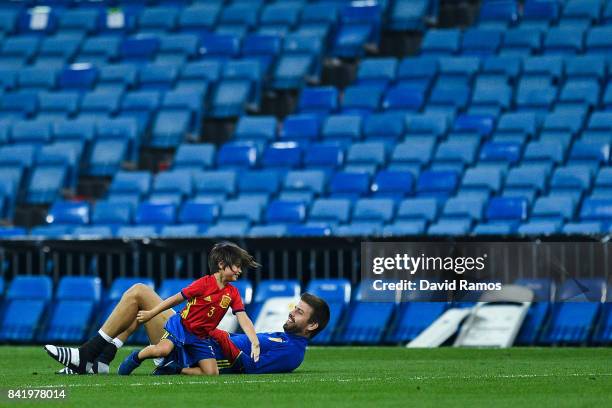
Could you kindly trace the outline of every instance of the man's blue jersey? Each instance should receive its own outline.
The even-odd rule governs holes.
[[[243,352],[240,357],[245,373],[250,374],[283,373],[290,372],[296,369],[303,361],[308,342],[307,338],[283,332],[273,332],[269,333],[257,333],[260,344],[260,356],[258,362],[254,362],[250,357],[251,351],[251,344],[248,338],[245,334],[232,334],[229,339]]]
[[[260,356],[258,362],[254,362],[251,358],[251,344],[246,334],[231,334],[230,339],[242,353],[231,367],[217,342],[211,338],[205,340],[213,349],[221,373],[242,373],[251,374],[284,373],[293,371],[302,363],[308,342],[308,338],[282,332],[257,333],[260,344]],[[172,353],[183,353],[183,361],[186,366],[195,366],[199,362],[184,353],[178,346]],[[176,360],[176,356],[169,358],[171,358]]]

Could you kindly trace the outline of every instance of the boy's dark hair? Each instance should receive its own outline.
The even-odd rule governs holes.
[[[312,314],[309,320],[309,323],[318,323],[318,327],[310,333],[310,338],[314,337],[326,327],[330,318],[330,310],[328,304],[321,298],[315,295],[306,292],[301,295],[301,300],[312,308]]]
[[[259,268],[261,265],[255,261],[252,255],[234,243],[227,241],[221,241],[223,242],[216,243],[210,252],[208,262],[209,269],[210,273],[216,273],[219,269],[219,263],[221,263],[224,267],[236,265],[242,269],[251,268]]]

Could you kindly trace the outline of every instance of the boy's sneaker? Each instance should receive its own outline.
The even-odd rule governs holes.
[[[140,366],[141,362],[137,357],[140,350],[134,350],[130,355],[126,357],[124,361],[121,364],[118,369],[118,375],[130,375],[134,370]]]

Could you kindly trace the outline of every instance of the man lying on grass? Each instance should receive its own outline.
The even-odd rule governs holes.
[[[248,373],[254,374],[291,372],[297,368],[303,360],[308,340],[324,329],[329,319],[329,307],[325,301],[314,295],[304,293],[295,308],[290,312],[282,332],[256,334],[260,344],[259,361],[255,362],[251,357],[251,343],[246,335],[230,335],[218,329],[211,331],[210,338],[203,340],[211,347],[221,372]],[[117,351],[138,327],[137,315],[140,310],[153,310],[162,300],[151,288],[143,284],[136,284],[124,293],[121,299],[101,328],[93,338],[78,348],[59,347],[46,344],[45,349],[49,355],[66,367],[60,373],[95,374],[104,374],[109,372],[109,366]],[[189,355],[176,348],[153,373],[160,374],[203,374]],[[156,315],[145,323],[145,328],[151,344],[157,344],[165,335],[166,322],[176,313],[170,309]],[[242,266],[238,258],[229,264]]]

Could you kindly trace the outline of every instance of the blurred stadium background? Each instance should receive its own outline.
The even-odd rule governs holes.
[[[150,0],[13,0],[0,2],[0,212],[5,224],[0,229],[1,305],[0,341],[6,343],[81,342],[100,324],[126,289],[135,282],[146,282],[167,297],[206,270],[206,254],[215,241],[229,236],[255,254],[264,267],[237,282],[254,321],[266,302],[278,297],[293,297],[305,290],[324,296],[332,306],[332,324],[315,340],[316,344],[402,344],[412,340],[451,306],[472,306],[477,299],[461,303],[362,302],[359,266],[361,240],[434,240],[537,240],[607,242],[612,228],[612,81],[612,0],[382,0],[378,1]],[[603,345],[612,343],[612,291],[607,291],[609,270],[582,277],[590,292],[589,302],[560,303],[580,292],[574,281],[553,278],[521,281],[534,290],[535,298],[515,343],[522,345]],[[146,342],[142,329],[132,341]]]

